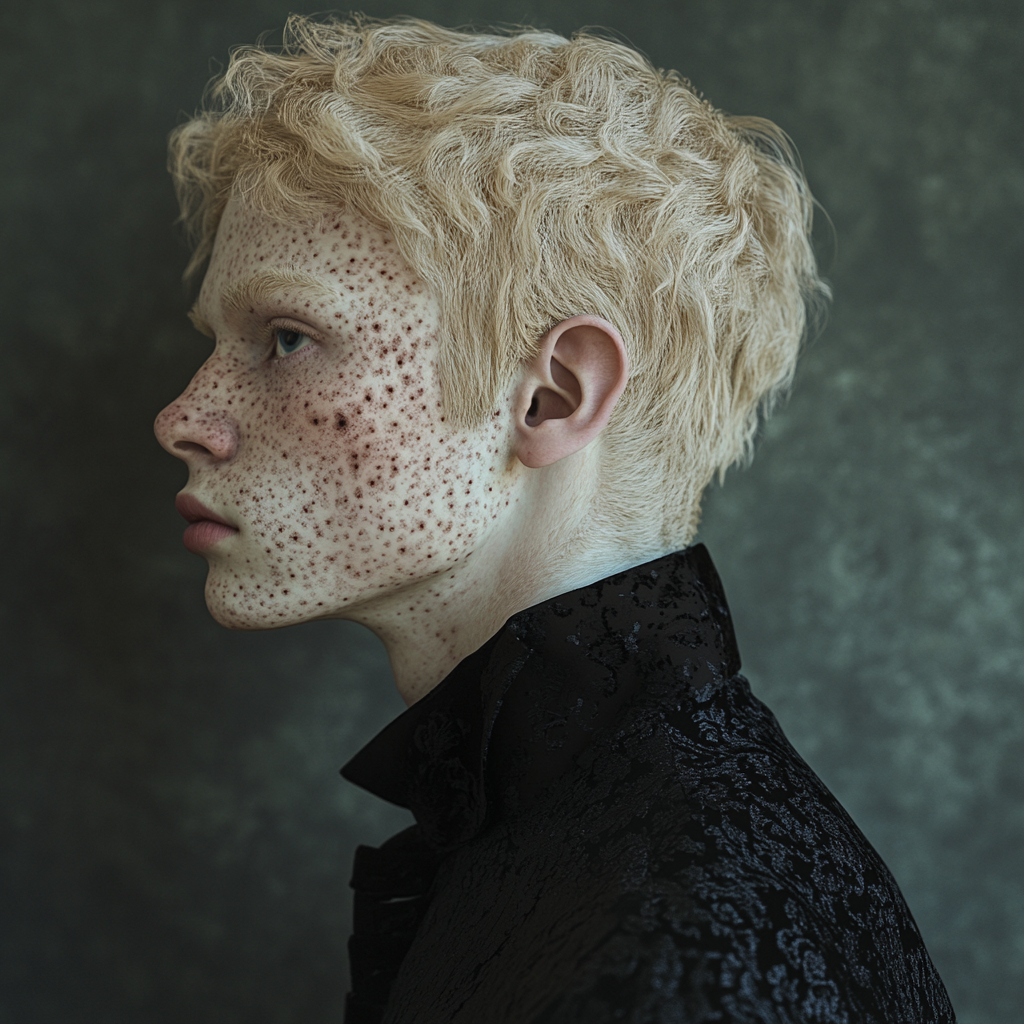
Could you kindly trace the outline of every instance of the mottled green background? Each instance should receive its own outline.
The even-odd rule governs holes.
[[[176,211],[163,167],[166,131],[197,104],[212,62],[265,29],[279,29],[289,8],[276,2],[50,2],[6,8],[2,46],[2,353],[3,673],[0,695],[3,878],[0,893],[0,1022],[337,1022],[347,985],[348,875],[353,844],[382,839],[406,819],[339,780],[336,768],[400,708],[381,646],[357,626],[327,623],[269,634],[229,634],[209,621],[202,601],[203,562],[183,551],[172,497],[186,476],[151,438],[153,415],[184,386],[208,347],[184,322],[183,246],[170,225]],[[756,462],[709,495],[703,531],[732,601],[746,672],[802,752],[850,810],[897,876],[964,1024],[1018,1024],[1024,1017],[1024,811],[1022,679],[1024,604],[1024,353],[1022,349],[1022,3],[987,0],[719,0],[522,4],[411,1],[402,7],[371,3],[368,14],[413,13],[450,24],[524,20],[567,32],[586,24],[608,26],[691,79],[718,107],[772,117],[797,140],[812,186],[834,221],[836,244],[821,232],[823,260],[837,295],[828,329],[806,352],[792,399],[766,430]]]

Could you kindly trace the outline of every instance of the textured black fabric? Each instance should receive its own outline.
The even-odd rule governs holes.
[[[754,1022],[758,1024],[928,1024],[954,1021],[953,1010],[904,900],[885,865],[837,801],[789,744],[769,710],[752,695],[744,679],[720,582],[705,548],[699,544],[525,610],[377,737],[342,770],[348,779],[413,812],[418,823],[378,849],[359,847],[354,873],[355,927],[350,946],[353,974],[346,1024],[556,1024]]]

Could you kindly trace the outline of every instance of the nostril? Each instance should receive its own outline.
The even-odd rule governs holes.
[[[189,408],[184,400],[170,405],[157,416],[154,432],[164,449],[177,458],[185,460],[199,459],[206,460],[211,458],[218,462],[230,460],[236,452],[239,439],[238,425],[225,410]]]
[[[180,440],[173,443],[173,449],[184,454],[209,454],[209,449],[203,445],[189,441]]]

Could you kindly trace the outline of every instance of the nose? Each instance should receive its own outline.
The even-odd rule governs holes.
[[[209,388],[203,387],[202,368],[184,393],[159,413],[154,424],[154,431],[161,446],[171,454],[187,463],[200,462],[222,463],[231,460],[238,450],[239,430],[234,417],[210,399]]]

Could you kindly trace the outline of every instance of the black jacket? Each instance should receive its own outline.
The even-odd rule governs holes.
[[[790,745],[770,711],[752,695],[742,675],[726,600],[706,549],[699,544],[522,611],[426,696],[388,726],[342,770],[347,779],[413,812],[418,823],[379,848],[359,847],[353,876],[355,929],[350,943],[353,983],[345,1024],[557,1024],[749,1022],[759,1024],[929,1024],[954,1021],[952,1007],[900,891],[883,862],[837,801]]]

